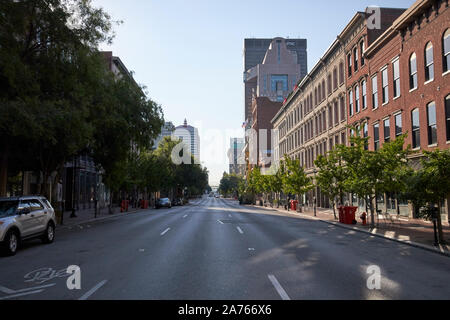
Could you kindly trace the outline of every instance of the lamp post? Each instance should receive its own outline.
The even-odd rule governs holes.
[[[75,212],[75,177],[76,163],[75,156],[73,157],[72,176],[72,208],[70,218],[76,218],[77,216]]]
[[[314,195],[313,199],[314,203],[313,206],[314,204],[314,217],[317,217],[317,186],[316,186],[314,191]],[[316,175],[317,171],[314,167],[314,184],[316,181]]]

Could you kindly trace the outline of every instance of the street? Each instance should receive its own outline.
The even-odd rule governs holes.
[[[15,257],[0,257],[0,299],[55,300],[69,299],[94,300],[112,299],[187,300],[247,300],[372,299],[450,299],[450,258],[406,245],[326,224],[322,222],[302,219],[292,214],[282,214],[274,211],[239,205],[236,201],[205,197],[193,201],[187,206],[168,209],[142,211],[138,213],[73,227],[57,229],[55,243],[46,246],[37,241],[25,243]],[[72,264],[81,268],[81,290],[68,290],[66,283],[69,276],[66,270]],[[367,268],[373,265],[381,268],[381,290],[369,290],[367,286],[368,277]]]

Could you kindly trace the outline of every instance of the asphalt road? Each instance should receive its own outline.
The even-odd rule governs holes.
[[[188,206],[146,211],[93,223],[88,223],[69,229],[57,229],[56,240],[52,245],[42,245],[39,240],[28,243],[13,257],[0,257],[0,300],[11,299],[43,300],[54,299],[78,299],[101,300],[107,299],[194,300],[242,300],[383,299],[450,299],[450,258],[417,248],[330,225],[268,210],[240,206],[235,202],[221,199],[205,198],[193,202]],[[81,268],[81,290],[69,290],[66,283],[70,276],[65,272],[71,264]],[[381,273],[381,290],[370,290],[367,286],[369,266],[379,266]]]

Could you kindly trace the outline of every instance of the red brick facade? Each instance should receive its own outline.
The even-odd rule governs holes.
[[[260,150],[260,139],[264,139],[264,135],[261,135],[260,130],[267,130],[267,150],[272,150],[271,135],[271,131],[273,128],[271,121],[280,109],[283,103],[277,102],[272,102],[269,98],[265,97],[254,97],[252,105],[252,112],[253,122],[252,129],[256,131],[257,137],[257,150],[258,158],[257,160],[259,164],[261,160],[261,154],[264,153],[264,150]],[[266,155],[271,157],[271,152]],[[270,164],[266,164],[266,166],[270,166]]]
[[[419,1],[411,8],[396,20],[391,27],[366,50],[366,68],[360,68],[359,73],[348,78],[347,87],[355,93],[354,89],[357,83],[361,86],[361,82],[365,79],[367,88],[366,94],[367,108],[349,116],[349,124],[363,127],[367,122],[370,139],[369,146],[370,150],[374,150],[376,140],[379,148],[387,138],[394,139],[399,133],[408,133],[407,142],[419,154],[424,150],[432,150],[436,148],[445,149],[450,146],[447,135],[447,116],[445,110],[445,101],[450,92],[450,74],[443,69],[443,36],[450,26],[450,12],[447,1],[440,1]],[[430,42],[433,47],[433,80],[426,81],[425,76],[425,48]],[[412,121],[412,110],[418,110],[419,131],[413,130]],[[415,57],[417,73],[410,71],[410,59],[414,53]],[[374,106],[372,83],[376,79],[376,98],[379,106]],[[383,103],[383,83],[387,84],[387,100]],[[379,139],[375,140],[375,125],[379,125]],[[412,87],[409,80],[412,72],[414,78]],[[364,99],[360,88],[359,96],[360,102]],[[387,75],[387,82],[383,82],[383,75]],[[385,120],[389,127],[384,129]],[[396,95],[393,88],[398,87]],[[394,65],[398,68],[394,74]],[[355,96],[352,102],[355,106]],[[427,106],[431,107],[428,113]],[[396,124],[402,125],[396,128]]]

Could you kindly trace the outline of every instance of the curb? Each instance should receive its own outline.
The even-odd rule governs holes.
[[[67,224],[62,225],[58,224],[56,227],[56,230],[67,229],[78,226],[88,223],[99,222],[110,219],[114,218],[118,218],[126,216],[135,214],[141,212],[148,211],[150,210],[144,210],[140,210],[130,211],[126,213],[116,214],[112,214],[105,217],[95,218],[78,222],[73,224],[65,225]]]
[[[432,246],[426,245],[412,241],[403,240],[385,236],[377,233],[361,229],[357,227],[352,227],[345,225],[332,221],[325,220],[315,217],[306,215],[302,213],[291,213],[287,211],[274,208],[270,208],[260,207],[252,205],[252,207],[259,208],[281,212],[284,212],[289,214],[307,218],[313,220],[332,225],[349,230],[355,231],[367,234],[388,240],[425,250],[445,256],[450,257],[450,251],[446,251],[441,248],[437,248]]]
[[[363,233],[389,240],[399,243],[422,249],[445,256],[450,257],[450,252],[432,246],[426,245],[412,241],[398,239],[390,237],[385,236],[377,233],[361,229],[357,227],[352,227],[341,224],[336,222],[319,219],[316,219],[323,223],[329,224],[346,229]]]

